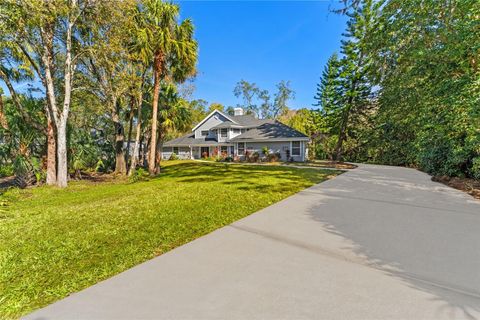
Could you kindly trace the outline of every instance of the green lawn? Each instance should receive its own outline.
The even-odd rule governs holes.
[[[324,180],[340,172],[282,167],[236,166],[213,163],[209,164],[187,161],[164,162],[162,175],[149,181],[131,184],[124,181],[98,183],[86,182],[72,182],[68,188],[61,190],[55,188],[43,187],[20,191],[11,189],[0,198],[0,318],[15,318],[91,285],[248,215],[316,183]]]

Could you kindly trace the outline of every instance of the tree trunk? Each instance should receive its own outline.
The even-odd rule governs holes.
[[[57,179],[56,170],[57,172],[56,163],[56,139],[55,135],[54,124],[52,118],[49,114],[49,112],[47,109],[47,168],[46,185],[55,185]]]
[[[342,119],[342,123],[340,129],[339,135],[336,146],[335,151],[335,159],[336,161],[340,161],[342,160],[343,152],[343,143],[346,139],[346,133],[348,125],[348,120],[349,122],[351,108],[352,108],[355,101],[353,97],[353,96],[350,95],[347,102],[347,106],[345,110]],[[353,80],[352,79],[351,86],[351,91],[353,92],[355,91],[357,86],[357,82]],[[361,56],[360,55],[360,64],[362,60]]]
[[[144,139],[144,135],[141,135],[140,141],[139,152],[138,157],[140,158],[138,160],[142,167],[145,167],[145,156]]]
[[[339,135],[335,149],[335,161],[341,161],[342,159],[343,147],[343,143],[346,137],[346,132],[349,116],[349,108],[348,106],[346,111],[345,109],[343,116],[342,117],[342,121],[340,129]]]
[[[58,161],[57,182],[57,186],[62,188],[67,186],[68,176],[67,155],[66,132],[66,119],[62,120],[57,126],[57,157]]]
[[[8,130],[9,127],[8,124],[4,111],[3,97],[1,93],[0,94],[0,126],[6,130]]]
[[[74,22],[72,20],[70,16],[67,24],[66,41],[65,39],[66,46],[64,76],[64,93],[63,110],[57,113],[57,110],[53,110],[52,114],[58,114],[56,121],[57,129],[57,159],[58,163],[57,180],[57,186],[62,187],[67,187],[68,175],[67,148],[66,137],[66,130],[70,106],[74,68],[72,60],[72,31]],[[77,1],[73,0],[71,3],[72,9],[77,6]],[[52,86],[53,88],[53,81]]]
[[[157,146],[156,148],[157,152],[156,153],[156,164],[158,164],[156,167],[156,174],[159,174],[161,169],[160,167],[162,152],[163,142],[164,138],[161,131],[158,134]]]
[[[156,171],[157,164],[156,159],[156,152],[157,140],[156,142],[157,134],[157,123],[158,105],[160,86],[161,75],[161,71],[163,67],[163,56],[161,52],[157,52],[154,59],[154,86],[153,95],[152,110],[152,118],[151,139],[150,146],[148,163],[148,167],[150,175],[155,175]]]
[[[129,123],[128,134],[126,151],[125,162],[126,160],[127,169],[128,171],[128,163],[130,155],[131,136],[132,134],[133,122],[134,110],[135,100],[133,96],[131,98],[131,107],[129,117]]]
[[[115,133],[115,154],[116,158],[115,169],[115,173],[120,174],[126,174],[126,166],[124,150],[124,128],[121,122],[119,114],[119,108],[118,101],[116,101],[114,107],[112,111],[112,118],[114,123]]]
[[[149,145],[150,141],[150,132],[147,131],[142,137],[142,144],[145,144],[141,147],[143,148],[142,157],[142,166],[145,168],[147,168],[148,164],[148,158],[150,147]]]
[[[128,176],[129,175],[130,177],[136,169],[136,168],[140,154],[141,132],[141,114],[142,108],[143,94],[144,93],[140,92],[138,101],[137,116],[136,135],[135,139],[135,143],[133,153],[131,159],[131,163]]]

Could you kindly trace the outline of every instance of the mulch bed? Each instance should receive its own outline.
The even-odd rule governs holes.
[[[13,182],[15,177],[13,176],[8,177],[0,178],[0,190],[9,188],[10,187],[14,186],[14,184]]]
[[[458,189],[467,193],[471,195],[475,198],[480,199],[480,180],[464,178],[451,177],[443,176],[436,176],[432,177],[432,181],[434,181],[442,183],[453,188]]]
[[[100,173],[82,172],[81,175],[76,177],[71,175],[69,179],[75,181],[84,180],[96,183],[110,182],[117,179],[118,177],[111,173]],[[11,187],[15,187],[14,180],[15,176],[0,178],[0,190],[2,192]]]
[[[319,167],[339,169],[353,169],[357,168],[357,166],[353,164],[345,162],[340,162],[324,160],[313,160],[315,161],[307,162],[306,165],[314,167]]]
[[[353,169],[357,168],[357,166],[353,164],[344,162],[338,162],[331,161],[327,162],[322,162],[320,163],[326,167],[329,167],[339,169]]]

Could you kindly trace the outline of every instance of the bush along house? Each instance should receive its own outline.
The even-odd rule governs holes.
[[[234,115],[228,115],[220,111],[215,110],[207,116],[193,128],[190,134],[165,142],[162,149],[162,159],[177,158],[181,159],[222,158],[227,160],[244,161],[306,161],[308,154],[308,137],[300,132],[276,120],[268,119],[258,119],[252,115],[244,115],[242,108],[234,108]]]

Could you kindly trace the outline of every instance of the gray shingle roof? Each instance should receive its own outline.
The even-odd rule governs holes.
[[[274,139],[278,140],[284,138],[290,139],[293,138],[308,139],[308,137],[302,133],[278,121],[274,120],[263,120],[263,123],[257,127],[251,129],[240,135],[230,140],[235,141],[262,140]]]
[[[238,124],[233,123],[230,121],[226,121],[218,125],[211,128],[211,130],[226,128],[242,128],[245,126]]]
[[[218,142],[217,141],[217,140],[213,138],[209,138],[203,137],[195,140],[195,136],[193,132],[183,136],[166,142],[162,145],[167,147],[170,146],[185,146],[202,145],[206,145],[210,144]]]
[[[260,125],[265,122],[265,120],[261,120],[256,118],[252,115],[243,115],[239,116],[230,116],[231,119],[241,125],[247,127],[254,127]]]

